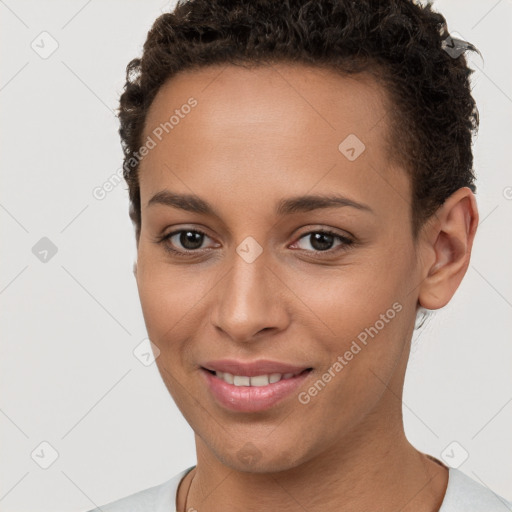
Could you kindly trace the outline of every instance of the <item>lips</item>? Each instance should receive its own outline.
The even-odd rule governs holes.
[[[311,369],[311,366],[305,365],[300,365],[292,364],[269,360],[259,360],[251,362],[246,362],[228,359],[208,361],[200,365],[211,372],[220,372],[240,376],[253,377],[270,374],[299,374],[307,369]]]
[[[306,380],[310,377],[311,371],[305,370],[297,375],[286,379],[282,379],[276,382],[260,385],[250,385],[230,383],[219,377],[216,372],[202,368],[200,374],[212,399],[219,405],[225,409],[241,413],[253,413],[266,411],[276,406],[287,399],[291,400],[293,396],[297,394],[301,386],[305,384]],[[248,377],[246,376],[241,378],[251,380],[259,377]]]
[[[208,361],[201,364],[201,376],[212,398],[223,408],[244,413],[262,412],[275,406],[286,398],[290,398],[309,377],[313,370],[311,366],[268,360],[259,360],[248,362],[230,359]]]

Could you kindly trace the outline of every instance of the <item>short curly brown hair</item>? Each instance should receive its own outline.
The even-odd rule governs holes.
[[[466,185],[475,193],[472,147],[472,135],[478,131],[479,117],[475,102],[471,94],[470,75],[474,71],[468,68],[464,52],[468,50],[479,52],[473,45],[450,37],[445,18],[431,9],[431,4],[421,5],[408,0],[179,0],[173,11],[156,18],[143,47],[143,56],[130,61],[126,70],[126,80],[119,107],[120,133],[124,156],[123,173],[129,189],[130,213],[139,240],[141,221],[138,152],[142,145],[142,134],[150,105],[164,82],[181,71],[218,64],[247,65],[266,65],[281,62],[326,67],[343,75],[370,72],[385,88],[393,105],[389,118],[393,142],[392,159],[404,166],[412,179],[411,218],[414,237],[420,227],[455,190]]]

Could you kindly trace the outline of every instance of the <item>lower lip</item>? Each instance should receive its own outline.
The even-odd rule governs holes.
[[[208,386],[212,394],[222,406],[231,410],[241,412],[256,412],[266,410],[270,408],[286,397],[295,392],[308,377],[311,372],[310,370],[289,379],[283,379],[275,383],[269,384],[265,386],[236,386],[228,383],[206,370],[202,368],[201,371],[205,377]]]

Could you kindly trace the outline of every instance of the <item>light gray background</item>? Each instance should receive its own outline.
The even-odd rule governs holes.
[[[166,3],[162,1],[56,1],[48,2],[0,0],[1,76],[1,163],[0,216],[3,246],[0,285],[2,332],[0,387],[0,511],[82,511],[159,483],[196,462],[193,435],[165,389],[155,365],[144,366],[132,353],[146,336],[132,268],[136,250],[124,181],[99,201],[91,193],[119,171],[122,157],[114,114],[129,59],[139,55],[147,31]],[[404,396],[404,416],[408,437],[418,448],[439,458],[447,446],[456,440],[455,455],[460,458],[462,447],[470,455],[459,469],[510,500],[512,496],[512,390],[510,372],[512,357],[512,176],[510,172],[512,123],[512,1],[446,0],[434,4],[447,17],[449,29],[459,33],[480,48],[485,61],[472,57],[474,93],[481,115],[481,128],[474,147],[481,219],[470,268],[452,303],[430,320],[418,339],[414,339]],[[43,264],[31,250],[43,236],[54,242],[59,252]],[[40,40],[45,30],[58,42],[58,49],[45,60],[31,48],[31,42],[50,50],[51,39]],[[52,449],[40,443],[48,442],[59,456],[47,470],[39,466],[50,461]]]

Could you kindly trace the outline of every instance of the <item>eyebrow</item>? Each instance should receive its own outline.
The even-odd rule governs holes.
[[[360,203],[343,196],[337,195],[303,195],[282,199],[277,203],[275,211],[276,215],[281,216],[303,212],[307,212],[319,209],[347,207],[352,207],[364,211],[375,213],[367,204]],[[220,217],[218,213],[208,202],[196,195],[192,194],[182,194],[170,192],[169,190],[162,190],[154,195],[147,203],[148,207],[156,204],[168,206],[195,213]]]

